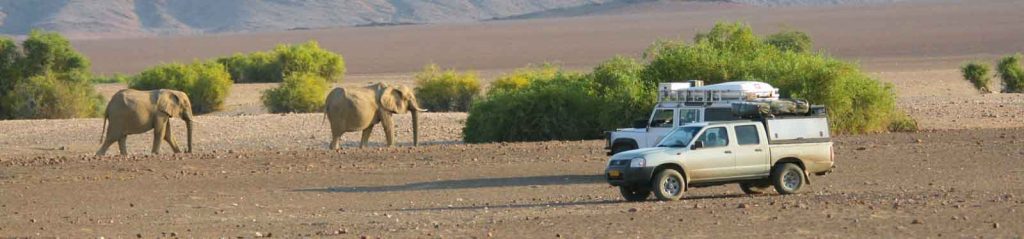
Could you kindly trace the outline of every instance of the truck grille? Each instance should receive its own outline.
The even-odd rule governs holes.
[[[630,160],[626,159],[628,160],[614,160],[610,161],[609,166],[627,166],[630,164]]]

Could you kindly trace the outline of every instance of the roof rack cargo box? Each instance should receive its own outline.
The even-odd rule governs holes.
[[[803,117],[789,117],[767,118],[763,119],[768,134],[769,142],[776,144],[783,143],[801,143],[822,141],[826,141],[831,137],[828,122],[826,116],[805,116]]]

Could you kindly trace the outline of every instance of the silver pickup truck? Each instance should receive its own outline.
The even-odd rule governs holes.
[[[618,187],[625,200],[634,201],[646,200],[652,193],[660,200],[678,200],[688,188],[738,183],[744,192],[750,194],[765,193],[772,185],[779,194],[790,194],[798,192],[809,180],[809,174],[823,175],[831,172],[834,166],[834,158],[827,120],[824,116],[788,117],[753,120],[696,123],[678,127],[665,136],[656,147],[626,151],[610,157],[605,173],[610,184]]]

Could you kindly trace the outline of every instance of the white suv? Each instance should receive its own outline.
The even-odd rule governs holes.
[[[634,123],[632,128],[624,128],[608,132],[606,136],[608,155],[613,155],[625,151],[642,148],[653,147],[667,133],[673,129],[690,123],[710,121],[724,121],[740,119],[733,114],[732,103],[761,99],[778,99],[778,89],[766,83],[749,81],[730,82],[705,86],[699,80],[682,83],[660,83],[658,91],[658,102],[647,120],[639,120]]]

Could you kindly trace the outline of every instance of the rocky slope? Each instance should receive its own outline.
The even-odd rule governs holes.
[[[433,0],[429,1],[413,0],[315,0],[309,1],[287,0],[220,0],[216,1],[200,0],[120,0],[100,1],[78,0],[28,1],[18,0],[0,0],[0,34],[21,35],[37,28],[62,32],[75,37],[95,37],[127,35],[168,35],[235,32],[269,31],[346,26],[408,24],[446,22],[466,22],[506,17],[562,8],[604,4],[620,0]]]

